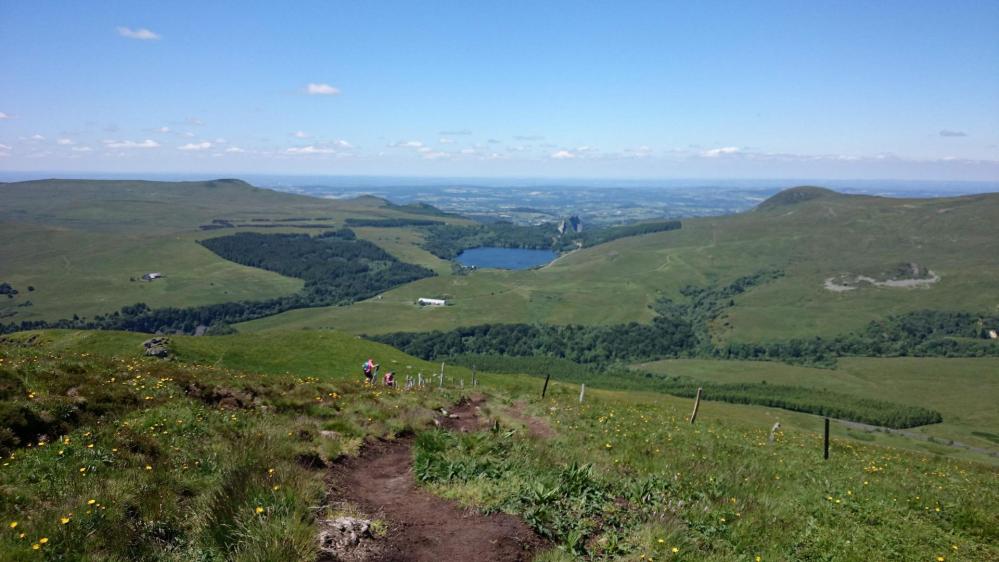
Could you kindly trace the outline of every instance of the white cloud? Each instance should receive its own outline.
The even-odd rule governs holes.
[[[472,148],[465,148],[460,151],[461,154],[466,155],[471,155],[476,154],[476,150]]]
[[[337,139],[334,143],[337,147],[344,148],[353,148],[353,145],[349,142],[345,140],[341,139]]]
[[[197,151],[206,150],[212,147],[212,142],[204,141],[199,143],[189,143],[178,147],[178,150],[189,151]]]
[[[35,134],[28,138],[31,138],[29,139],[35,141],[39,141],[46,140],[44,136],[40,134]]]
[[[630,157],[639,158],[648,158],[652,156],[653,150],[649,146],[644,145],[634,148],[628,148],[624,150],[625,154]]]
[[[399,141],[391,145],[391,146],[399,148],[408,148],[419,149],[425,146],[421,141],[412,140],[410,141]]]
[[[148,139],[139,142],[128,140],[121,141],[115,140],[105,140],[104,143],[106,147],[111,148],[128,149],[135,148],[157,148],[161,145],[153,140]]]
[[[167,133],[171,132],[171,128],[167,126],[163,126],[156,129],[155,128],[155,132],[163,133]]]
[[[5,113],[6,112],[0,112],[0,120],[10,119],[11,117],[10,115]]]
[[[328,84],[322,83],[309,83],[306,87],[306,93],[310,95],[339,95],[341,91],[337,88]]]
[[[229,153],[244,153],[245,151],[244,149],[237,147],[232,147],[226,148],[224,152]]]
[[[321,147],[313,145],[302,147],[293,147],[286,149],[286,153],[290,154],[303,155],[330,154],[336,153],[336,149],[325,147]]]
[[[430,160],[444,159],[448,158],[452,155],[446,152],[429,150],[425,151],[421,150],[421,156],[423,159]]]
[[[89,147],[85,146],[75,146],[70,149],[75,152],[89,152],[93,150]]]
[[[456,142],[454,139],[446,138],[440,138],[438,142],[440,143],[438,144],[452,144]]]
[[[0,144],[0,150],[12,150],[12,147],[8,145],[4,144]]]
[[[187,119],[187,123],[191,125],[197,126],[201,126],[204,125],[204,121],[196,117],[191,117]]]
[[[460,129],[456,130],[440,131],[438,135],[445,136],[454,136],[471,135],[472,131],[468,129]]]
[[[739,147],[733,147],[722,147],[703,151],[701,154],[702,156],[712,158],[721,156],[738,154],[742,152]]]
[[[75,144],[71,139],[65,138],[61,138],[57,140],[57,144],[60,145],[67,146]]]
[[[965,132],[961,131],[946,129],[942,129],[944,130],[939,131],[939,136],[944,137],[966,137],[967,135]]]
[[[301,139],[306,139],[311,138],[311,135],[303,131],[299,130],[291,134],[296,138]]]
[[[118,27],[117,30],[120,35],[127,38],[141,40],[160,40],[160,35],[146,28],[140,28],[132,29],[128,27]]]
[[[576,158],[576,154],[570,151],[566,150],[559,150],[551,154],[552,159],[562,160],[567,159],[572,159]]]

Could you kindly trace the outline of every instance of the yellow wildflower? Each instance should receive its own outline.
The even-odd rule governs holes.
[[[265,511],[263,507],[259,506],[258,505],[255,509],[255,513],[260,514],[264,512]]]

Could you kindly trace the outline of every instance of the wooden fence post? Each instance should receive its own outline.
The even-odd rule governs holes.
[[[445,369],[445,364],[443,361],[441,366],[440,381],[440,386],[442,389],[444,385]]]
[[[701,399],[702,393],[702,388],[698,387],[696,395],[695,400],[693,411],[690,419],[690,423],[694,424],[698,412],[699,404]]]
[[[471,383],[473,387],[477,386],[476,367],[473,363],[472,370],[471,379]]]
[[[541,395],[541,398],[544,399],[546,394],[547,389],[550,377],[550,374],[547,374],[546,377]]]
[[[829,458],[830,429],[830,418],[824,418],[824,460],[828,460]]]
[[[579,403],[582,404],[584,400],[585,388],[585,383],[581,383],[581,385],[579,397]]]

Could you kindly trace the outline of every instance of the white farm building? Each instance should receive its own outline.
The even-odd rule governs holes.
[[[426,298],[419,298],[417,302],[420,306],[443,306],[447,305],[446,300],[442,299]]]

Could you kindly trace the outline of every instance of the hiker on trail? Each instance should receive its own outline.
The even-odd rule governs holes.
[[[394,376],[394,372],[390,371],[385,374],[384,379],[384,386],[394,387],[395,385]]]
[[[373,382],[377,368],[377,366],[370,357],[362,366],[363,374],[364,372],[365,382],[369,384],[373,383]]]

